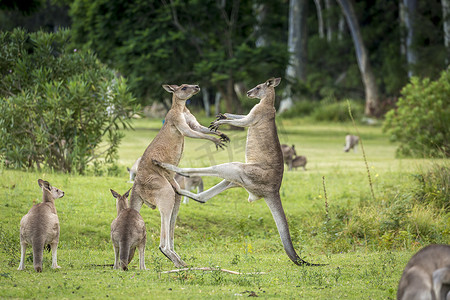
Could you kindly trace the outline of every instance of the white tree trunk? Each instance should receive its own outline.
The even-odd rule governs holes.
[[[444,38],[444,42],[446,49],[447,53],[446,58],[446,64],[448,65],[450,62],[450,0],[442,0],[443,23]]]
[[[360,70],[365,90],[366,105],[365,106],[365,114],[369,116],[377,116],[379,109],[379,94],[375,79],[368,57],[369,57],[361,35],[358,21],[351,2],[348,0],[337,0],[346,18],[348,26],[350,30],[354,44],[357,58],[358,65]]]
[[[319,36],[320,38],[324,38],[324,25],[322,13],[322,6],[320,0],[314,0],[316,8],[318,21],[318,28]]]
[[[210,115],[210,110],[209,97],[209,93],[208,89],[204,88],[206,89],[202,89],[203,102],[206,115],[208,118]]]
[[[413,45],[414,38],[415,34],[414,21],[417,8],[417,0],[403,0],[405,17],[404,20],[405,21],[404,25],[406,29],[406,58],[408,65],[408,76],[410,77],[414,76],[412,68],[417,61],[417,55]]]

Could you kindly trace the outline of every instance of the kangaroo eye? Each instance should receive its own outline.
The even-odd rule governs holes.
[[[187,87],[183,87],[182,89],[183,91],[187,89]]]
[[[260,87],[257,87],[256,90],[260,90]]]

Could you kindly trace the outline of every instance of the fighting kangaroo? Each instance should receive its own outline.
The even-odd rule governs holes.
[[[25,266],[25,257],[27,245],[32,245],[33,253],[33,264],[36,272],[42,272],[43,249],[45,245],[50,244],[52,252],[52,268],[60,268],[57,263],[57,248],[59,240],[60,230],[58,217],[54,202],[55,200],[64,196],[64,192],[56,188],[51,186],[49,182],[39,179],[38,183],[42,190],[43,194],[42,202],[33,206],[25,216],[20,220],[20,226],[21,261],[18,270],[24,270]]]
[[[187,266],[174,250],[174,228],[182,196],[175,193],[179,187],[174,178],[174,172],[163,169],[152,164],[152,160],[156,160],[169,163],[173,165],[178,165],[184,148],[184,136],[195,138],[207,139],[215,143],[217,148],[222,148],[229,139],[226,135],[220,132],[212,132],[206,127],[200,125],[195,118],[185,106],[186,100],[198,93],[200,89],[198,85],[190,85],[184,84],[180,86],[174,85],[162,85],[165,90],[173,94],[171,107],[166,116],[164,124],[159,132],[147,148],[142,156],[131,192],[130,203],[131,208],[139,211],[144,203],[153,209],[158,207],[161,217],[161,234],[159,250],[178,267]],[[213,137],[207,134],[217,134],[221,139]]]
[[[124,270],[128,270],[128,268],[130,253],[134,254],[136,247],[138,247],[139,253],[139,262],[140,260],[139,268],[145,270],[145,256],[146,232],[145,223],[141,215],[134,209],[128,207],[128,200],[129,190],[122,196],[113,190],[111,188],[111,192],[116,201],[117,216],[113,221],[111,225],[111,237],[114,249],[115,257],[114,269],[122,268]]]
[[[225,179],[217,185],[197,195],[184,190],[176,190],[181,194],[203,203],[226,189],[242,186],[249,194],[248,201],[253,202],[263,197],[273,216],[285,250],[290,259],[297,265],[313,265],[299,258],[292,244],[287,221],[282,205],[279,192],[282,181],[284,168],[283,163],[283,157],[276,129],[275,118],[276,111],[274,107],[275,95],[275,88],[280,82],[281,78],[272,78],[247,92],[248,97],[262,99],[251,110],[248,115],[236,115],[227,113],[219,116],[217,120],[212,122],[211,129],[216,130],[220,125],[225,124],[242,127],[248,127],[248,131],[245,156],[247,163],[234,162],[203,168],[180,168],[157,158],[153,162],[157,165],[185,176],[215,176]]]
[[[404,270],[398,287],[397,296],[397,300],[446,300],[450,299],[450,245],[429,245],[416,253],[409,261]]]

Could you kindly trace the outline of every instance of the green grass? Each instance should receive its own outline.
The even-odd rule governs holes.
[[[169,299],[209,297],[214,298],[231,298],[255,294],[267,298],[298,298],[313,299],[346,298],[394,299],[401,272],[413,253],[428,243],[450,243],[450,217],[447,211],[419,202],[417,174],[424,174],[436,165],[448,165],[448,161],[434,160],[394,159],[396,145],[390,143],[379,127],[359,126],[373,182],[376,200],[372,198],[361,150],[343,153],[344,134],[355,133],[351,124],[308,123],[305,119],[278,120],[280,143],[295,144],[298,154],[308,157],[307,171],[285,172],[281,193],[294,245],[301,257],[310,262],[328,264],[320,267],[297,267],[289,260],[284,252],[271,214],[263,200],[248,204],[245,190],[237,188],[229,190],[202,204],[193,201],[181,207],[175,233],[175,249],[190,266],[221,268],[247,273],[267,272],[259,275],[234,275],[221,272],[190,271],[171,274],[160,273],[175,268],[158,250],[160,219],[158,211],[144,207],[141,211],[147,227],[146,271],[139,270],[137,256],[132,262],[128,273],[97,265],[113,264],[114,256],[109,234],[111,221],[116,217],[115,200],[109,192],[110,187],[122,194],[130,187],[126,170],[144,151],[161,126],[161,120],[135,120],[135,130],[127,131],[119,151],[119,177],[82,176],[42,171],[29,172],[0,169],[0,298],[121,298],[128,297]],[[41,196],[37,182],[37,178],[44,178],[67,194],[56,202],[61,228],[61,235],[58,250],[58,262],[62,269],[51,270],[51,253],[44,253],[44,271],[40,274],[34,273],[30,247],[27,253],[26,271],[17,271],[20,256],[19,233],[19,220]],[[227,150],[217,151],[211,142],[186,138],[184,155],[180,165],[201,167],[231,161],[244,161],[246,131],[224,130],[232,139]],[[204,176],[205,188],[220,182],[218,178]],[[323,177],[327,194],[328,219],[325,208]],[[201,118],[201,124],[207,124],[211,120]]]

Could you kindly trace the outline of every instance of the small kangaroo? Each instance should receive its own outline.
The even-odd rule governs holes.
[[[246,163],[234,162],[222,164],[204,168],[179,168],[172,164],[163,162],[155,159],[153,163],[167,170],[173,171],[185,176],[215,176],[225,179],[215,186],[199,194],[194,194],[188,191],[177,189],[177,193],[187,196],[199,202],[204,203],[221,192],[234,187],[243,187],[249,194],[248,201],[253,202],[263,197],[272,214],[279,232],[284,248],[289,258],[297,265],[314,265],[305,261],[298,256],[293,246],[286,217],[282,205],[279,192],[282,181],[284,168],[283,163],[283,157],[277,133],[275,121],[276,110],[274,106],[275,98],[275,88],[280,82],[282,78],[271,78],[247,92],[247,97],[261,99],[251,110],[248,115],[221,114],[216,121],[212,122],[210,128],[215,131],[220,125],[225,124],[241,127],[248,127],[246,150]]]
[[[180,189],[191,191],[192,189],[197,188],[197,193],[203,192],[203,181],[201,177],[199,176],[186,177],[178,174],[175,174],[174,180],[175,179],[179,185]],[[183,203],[188,204],[189,202],[189,198],[185,196],[183,196]]]
[[[398,300],[450,300],[450,245],[429,245],[416,253],[409,261],[404,270],[398,286],[397,297]]]
[[[357,148],[358,147],[356,147],[359,141],[359,137],[354,135],[346,135],[345,139],[345,143],[344,152],[349,152],[350,149],[353,149],[355,153]]]
[[[299,167],[303,167],[303,168],[306,172],[306,168],[307,158],[304,156],[296,156],[292,161],[292,168],[297,169]]]
[[[139,212],[134,209],[128,207],[128,202],[127,198],[129,194],[130,190],[129,190],[122,196],[110,188],[111,193],[116,200],[117,216],[113,221],[111,225],[111,237],[113,244],[115,256],[114,269],[119,269],[128,270],[128,265],[137,247],[139,251],[139,259],[140,261],[139,268],[145,270],[145,258],[146,232],[145,223]]]
[[[137,172],[139,163],[140,163],[141,157],[139,157],[132,166],[131,169],[127,167],[127,171],[129,172],[130,178],[128,182],[131,183],[133,183],[135,177]]]
[[[57,248],[59,240],[60,230],[59,222],[57,212],[55,206],[55,199],[61,198],[64,196],[64,192],[56,188],[51,186],[49,182],[39,179],[38,183],[42,190],[43,195],[42,202],[33,206],[25,216],[20,220],[20,226],[21,261],[18,270],[24,270],[25,266],[25,257],[27,245],[32,245],[33,253],[33,264],[36,272],[42,272],[42,265],[44,246],[50,244],[52,252],[52,268],[60,268],[57,263]]]
[[[292,161],[297,154],[296,153],[295,147],[293,144],[292,147],[291,147],[285,144],[282,144],[281,147],[282,152],[283,156],[283,159],[285,163],[288,167],[288,171],[292,169]]]
[[[172,99],[172,106],[166,116],[164,124],[157,135],[146,149],[141,159],[132,189],[130,199],[130,206],[139,212],[144,203],[153,209],[158,207],[161,217],[160,251],[179,268],[187,265],[174,250],[174,232],[176,220],[182,197],[174,192],[179,189],[178,183],[174,180],[174,172],[153,165],[152,160],[157,160],[175,165],[179,163],[183,150],[185,136],[210,140],[215,144],[217,148],[222,148],[229,139],[226,135],[220,132],[211,132],[207,127],[201,126],[187,108],[185,104],[188,99],[200,91],[200,86],[184,84],[180,86],[174,85],[162,85],[166,91],[173,94]],[[207,134],[217,134],[221,139],[213,137]]]

